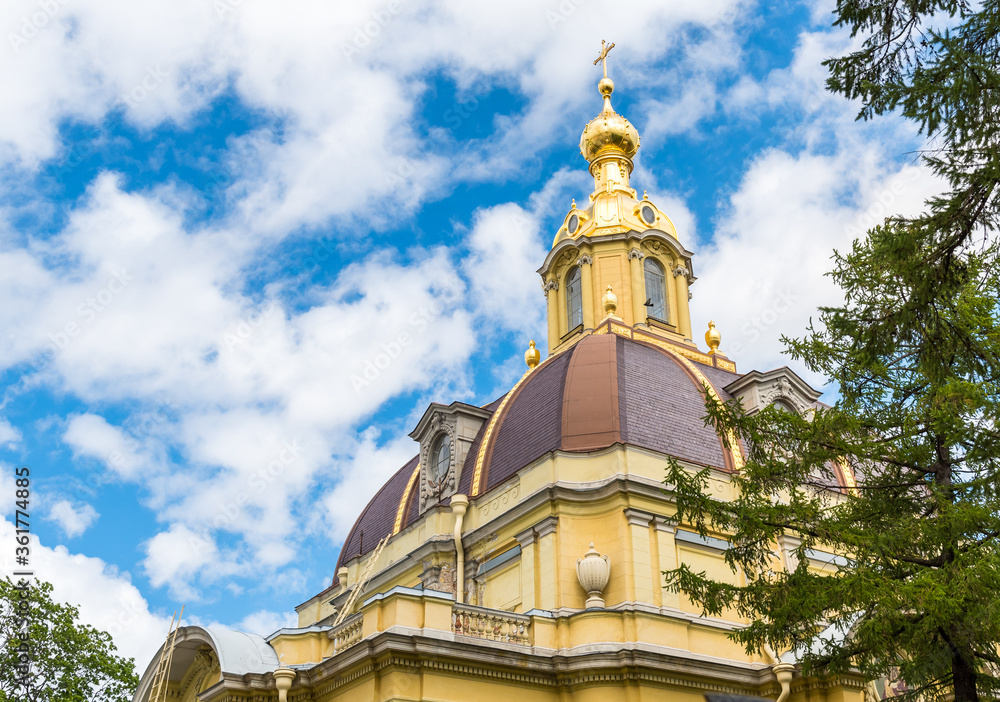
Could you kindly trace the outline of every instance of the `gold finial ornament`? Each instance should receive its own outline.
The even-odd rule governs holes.
[[[721,333],[716,328],[715,321],[710,321],[708,324],[708,330],[705,335],[706,342],[710,348],[709,353],[711,355],[716,353],[721,342]]]
[[[629,159],[627,170],[631,171],[631,158],[636,153],[639,143],[639,135],[636,129],[623,117],[615,112],[610,103],[610,97],[614,90],[614,83],[607,75],[607,54],[616,44],[608,44],[602,40],[602,51],[594,63],[603,62],[603,76],[598,85],[599,91],[605,101],[601,113],[586,126],[581,137],[580,150],[584,157],[591,162],[604,153],[620,154]]]
[[[602,302],[605,312],[612,315],[617,311],[618,299],[613,290],[611,285],[608,285],[607,289],[602,298]]]
[[[529,369],[533,369],[540,363],[540,353],[536,347],[535,341],[531,339],[528,350],[525,353],[525,361]]]
[[[599,62],[603,62],[603,77],[598,86],[600,94],[607,99],[613,93],[614,87],[614,83],[608,78],[607,71],[607,57],[610,50],[614,48],[615,44],[606,45],[605,40],[602,40],[602,49],[600,54],[594,62],[596,66]],[[606,108],[610,108],[610,103],[606,100]]]

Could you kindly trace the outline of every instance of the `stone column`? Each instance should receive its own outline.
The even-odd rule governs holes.
[[[678,567],[676,546],[674,537],[675,527],[670,524],[662,517],[657,517],[655,521],[655,532],[659,557],[659,569],[663,571],[672,570]],[[663,577],[661,574],[659,585],[661,596],[660,606],[680,608],[680,594],[663,589]]]
[[[630,263],[631,285],[631,290],[633,305],[632,316],[633,314],[632,325],[645,323],[647,317],[646,308],[644,303],[646,299],[644,280],[644,271],[642,261],[644,255],[639,249],[633,248],[628,253],[628,258]]]
[[[593,329],[595,325],[595,310],[600,304],[600,300],[594,298],[593,272],[592,257],[586,254],[582,254],[578,260],[578,264],[581,269],[581,294],[582,302],[583,324],[585,329]]]
[[[629,527],[631,554],[630,563],[634,592],[630,593],[634,601],[654,604],[652,573],[652,559],[650,551],[650,525],[654,518],[652,514],[632,509],[625,509],[624,513]]]
[[[683,335],[685,339],[692,339],[692,333],[690,317],[689,300],[689,284],[688,277],[690,273],[686,265],[682,261],[674,268],[673,272],[677,297],[678,317],[677,316],[678,331]]]

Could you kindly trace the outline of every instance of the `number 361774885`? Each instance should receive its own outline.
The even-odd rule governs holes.
[[[27,466],[16,469],[16,490],[15,494],[17,511],[16,512],[17,542],[22,545],[27,545],[28,541],[30,488],[30,470]]]

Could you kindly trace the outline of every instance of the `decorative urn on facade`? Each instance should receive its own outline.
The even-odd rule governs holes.
[[[613,291],[612,285],[608,285],[605,293],[602,298],[602,303],[606,314],[614,315],[617,310],[618,300],[617,296]]]
[[[609,556],[600,554],[594,547],[594,543],[590,543],[589,550],[583,558],[577,560],[577,573],[579,581],[584,590],[589,594],[585,604],[585,608],[603,608],[605,603],[601,595],[608,582],[610,575],[610,561]]]

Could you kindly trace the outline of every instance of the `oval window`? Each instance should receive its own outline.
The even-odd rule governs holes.
[[[643,206],[641,209],[641,214],[643,219],[647,224],[652,225],[655,221],[655,214],[652,208],[648,206]]]
[[[574,234],[578,227],[579,219],[578,215],[574,214],[569,218],[567,227],[570,234]]]
[[[451,442],[449,436],[445,435],[438,439],[434,447],[432,454],[433,477],[435,482],[441,482],[447,475],[450,468],[451,458]]]

